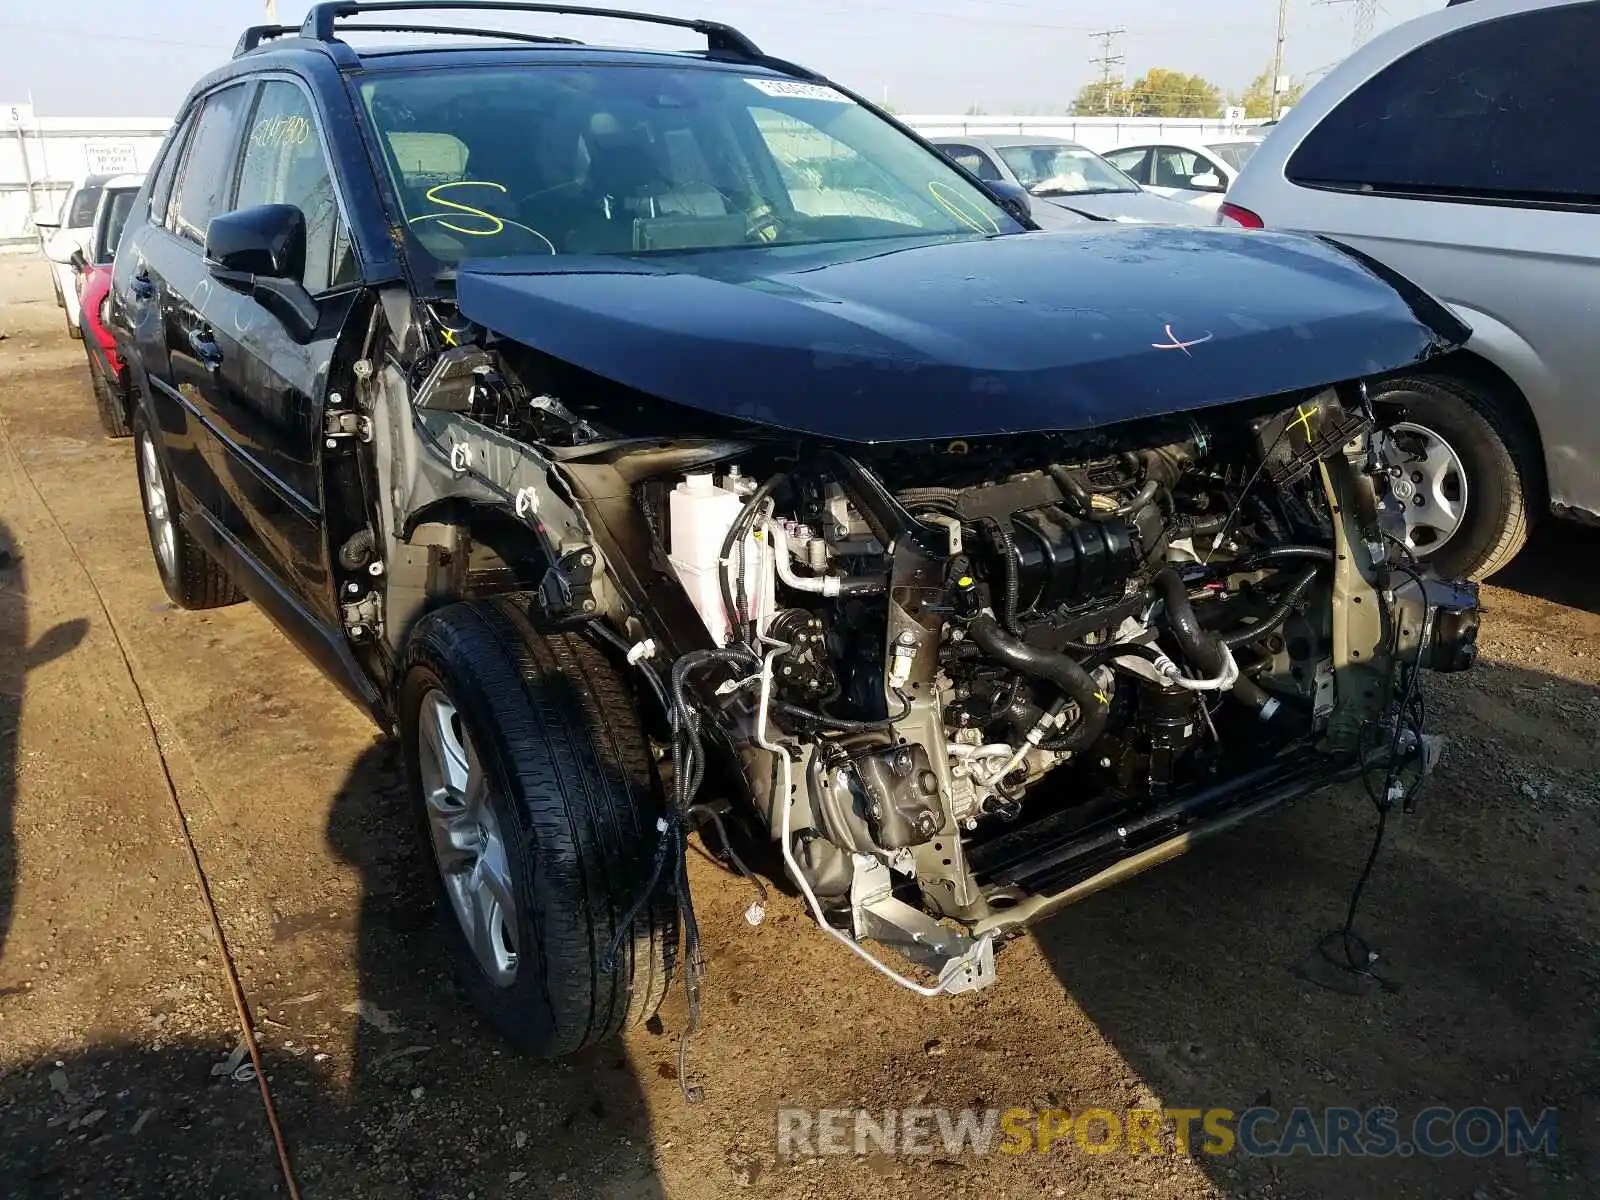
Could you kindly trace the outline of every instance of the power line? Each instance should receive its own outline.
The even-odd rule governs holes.
[[[1380,3],[1379,0],[1315,0],[1315,4],[1329,6],[1351,6],[1353,14],[1352,42],[1353,48],[1359,48],[1372,38]]]
[[[1101,53],[1099,57],[1093,57],[1088,61],[1101,67],[1100,95],[1102,112],[1109,114],[1112,108],[1112,100],[1115,90],[1120,89],[1122,75],[1119,69],[1125,62],[1124,54],[1113,52],[1114,41],[1127,33],[1125,26],[1093,32],[1090,37],[1101,42]],[[1114,73],[1117,77],[1113,80]]]

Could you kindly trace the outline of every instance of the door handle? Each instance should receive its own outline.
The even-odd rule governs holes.
[[[134,297],[141,300],[149,300],[155,296],[156,288],[146,268],[140,268],[133,277],[132,290]]]
[[[221,363],[223,355],[220,347],[214,339],[211,329],[207,325],[190,331],[188,336],[189,344],[197,359],[208,366],[216,366]]]

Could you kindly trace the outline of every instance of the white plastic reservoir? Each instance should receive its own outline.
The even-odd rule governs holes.
[[[744,506],[745,498],[717,485],[712,473],[688,475],[671,493],[669,504],[671,547],[670,560],[682,584],[718,646],[726,645],[731,638],[730,619],[722,600],[719,577],[719,559],[724,539]],[[763,544],[752,535],[744,540],[745,605],[753,617],[770,607],[773,593],[772,573]]]

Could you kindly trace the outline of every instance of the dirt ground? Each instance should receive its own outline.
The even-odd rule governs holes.
[[[660,1026],[564,1064],[519,1060],[465,1008],[451,980],[390,746],[249,606],[186,614],[167,604],[150,560],[127,442],[107,442],[97,427],[80,344],[68,340],[41,262],[6,259],[0,267],[0,734],[0,1191],[12,1196],[270,1196],[284,1193],[256,1085],[215,1071],[238,1041],[237,1023],[162,770],[165,756],[253,1008],[299,1184],[314,1197],[872,1197],[911,1189],[931,1197],[1580,1197],[1600,1191],[1600,549],[1600,531],[1553,527],[1489,590],[1482,669],[1430,683],[1430,722],[1450,739],[1442,767],[1419,812],[1393,821],[1360,922],[1403,989],[1349,997],[1307,985],[1292,969],[1336,923],[1368,848],[1374,813],[1353,788],[1299,804],[1076,907],[1001,954],[999,984],[976,996],[925,1001],[893,988],[817,933],[793,899],[775,895],[763,926],[744,922],[745,886],[698,857],[691,871],[710,963],[703,1028],[690,1058],[707,1100],[686,1105],[674,1077],[682,994],[669,1000]],[[1555,1156],[1422,1159],[1088,1155],[1067,1143],[1048,1156],[778,1158],[774,1130],[778,1107],[1024,1106],[1117,1109],[1156,1103],[1204,1108],[1473,1105],[1561,1110]]]

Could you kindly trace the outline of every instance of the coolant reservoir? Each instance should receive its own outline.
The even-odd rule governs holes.
[[[672,491],[669,502],[671,546],[670,560],[685,590],[718,646],[726,645],[731,637],[730,618],[722,601],[719,558],[723,542],[746,502],[739,494],[717,485],[712,474],[691,474]],[[744,540],[745,605],[753,617],[769,606],[773,590],[770,567],[762,544],[753,534]]]

